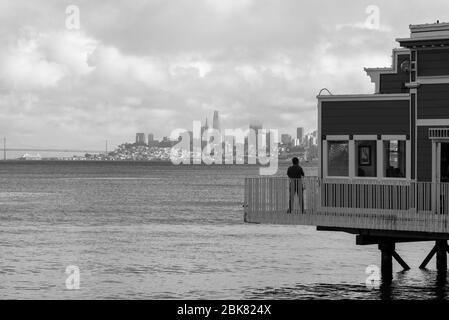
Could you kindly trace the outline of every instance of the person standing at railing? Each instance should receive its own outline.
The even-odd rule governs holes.
[[[292,160],[293,165],[289,167],[287,171],[287,175],[290,179],[289,184],[289,206],[288,213],[291,213],[295,199],[295,195],[298,195],[299,201],[299,205],[302,213],[304,209],[303,194],[303,188],[302,179],[305,175],[303,169],[299,164],[299,160],[296,156]]]

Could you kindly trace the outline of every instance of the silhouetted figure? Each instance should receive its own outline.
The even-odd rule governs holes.
[[[298,195],[300,207],[303,213],[304,208],[303,201],[303,190],[302,179],[305,175],[303,169],[299,164],[299,160],[296,156],[292,160],[293,165],[288,168],[287,175],[290,179],[289,184],[289,206],[288,213],[291,213],[294,201],[295,195]]]

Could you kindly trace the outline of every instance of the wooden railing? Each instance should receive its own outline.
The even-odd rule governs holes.
[[[449,183],[418,182],[401,180],[349,179],[321,179],[314,177],[307,177],[298,181],[282,177],[258,178],[245,178],[245,221],[257,223],[296,224],[335,227],[377,229],[388,230],[449,233]]]

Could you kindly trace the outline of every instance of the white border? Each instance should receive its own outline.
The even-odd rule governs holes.
[[[331,141],[348,141],[350,136],[348,135],[326,135],[326,140]]]
[[[354,135],[353,138],[355,140],[377,140],[377,135]]]
[[[322,140],[322,148],[320,148],[320,167],[322,165],[320,172],[320,177],[327,179],[348,179],[356,180],[367,179],[380,180],[378,179],[387,180],[411,180],[411,154],[412,150],[411,139],[407,140],[407,135],[382,135],[380,140],[377,139],[377,135],[354,135],[351,141],[349,135],[327,135],[325,140]],[[406,174],[405,178],[390,178],[384,177],[384,161],[383,142],[392,140],[405,141],[406,163]],[[356,141],[377,141],[376,148],[376,161],[377,177],[358,177],[355,171],[356,167],[355,160],[355,149]],[[328,141],[343,141],[348,142],[349,153],[348,176],[328,176]]]
[[[449,126],[449,119],[417,119],[416,121],[416,125],[419,126]]]
[[[426,84],[445,84],[449,83],[449,76],[423,76],[421,77],[417,77],[416,79],[416,83],[425,85]]]
[[[405,135],[382,135],[381,138],[381,140],[385,141],[392,140],[407,140],[407,136]]]
[[[343,95],[320,95],[316,97],[321,101],[385,101],[406,100],[410,100],[410,93],[398,93],[396,94],[365,94]]]

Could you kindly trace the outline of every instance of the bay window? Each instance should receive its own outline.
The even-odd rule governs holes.
[[[323,172],[323,177],[348,178],[375,178],[379,179],[388,178],[411,179],[411,143],[405,135],[356,135],[352,136],[348,135],[335,135],[326,137],[323,142],[322,156]]]

